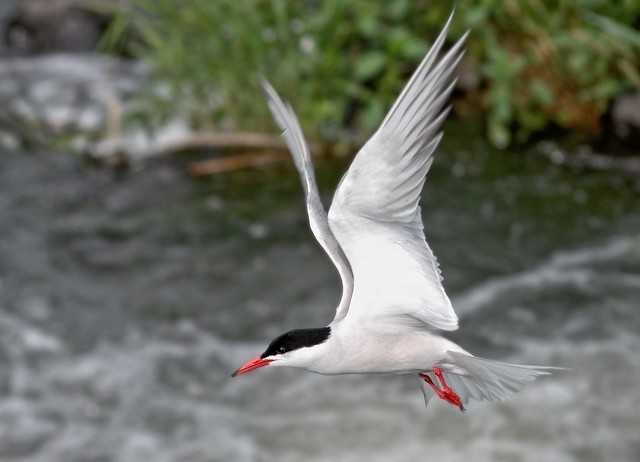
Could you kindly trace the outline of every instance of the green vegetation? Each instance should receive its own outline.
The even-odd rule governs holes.
[[[195,128],[223,127],[244,130],[269,130],[273,128],[255,78],[262,73],[294,105],[309,136],[330,142],[363,138],[374,129],[450,14],[450,2],[440,2],[435,6],[423,0],[397,0],[393,2],[364,0],[289,1],[285,0],[130,0],[130,5],[120,11],[104,43],[115,47],[126,31],[133,29],[138,38],[135,54],[153,63],[159,80],[170,87],[171,99],[154,102],[154,116],[167,116],[178,111],[187,114]],[[552,0],[459,0],[451,39],[472,28],[466,67],[480,77],[479,84],[466,89],[456,107],[485,114],[487,134],[497,146],[527,140],[530,135],[552,124],[597,135],[601,117],[614,96],[627,89],[640,87],[640,3],[635,0]]]

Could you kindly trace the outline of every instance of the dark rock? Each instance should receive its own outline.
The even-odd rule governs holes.
[[[616,137],[627,143],[640,147],[640,91],[623,94],[616,98],[612,106],[610,113],[610,122]]]
[[[8,51],[5,38],[7,33],[7,25],[15,15],[15,13],[20,3],[20,0],[8,0],[4,1],[0,1],[0,56],[8,54]]]
[[[109,22],[108,16],[83,8],[79,0],[24,0],[12,2],[12,6],[2,19],[2,41],[5,54],[20,55],[28,55],[52,52],[85,52],[94,50]]]

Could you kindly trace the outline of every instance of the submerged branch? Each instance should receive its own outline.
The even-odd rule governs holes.
[[[283,139],[279,137],[262,133],[244,132],[200,132],[190,134],[179,140],[173,141],[162,147],[157,154],[172,154],[178,152],[197,149],[210,149],[224,151],[267,151],[287,152],[288,149]],[[314,156],[320,152],[320,146],[316,144],[310,144],[309,149]]]
[[[269,164],[291,160],[289,156],[281,151],[279,152],[249,153],[239,154],[201,161],[190,164],[187,169],[190,174],[197,177],[215,174],[243,168],[263,166]]]

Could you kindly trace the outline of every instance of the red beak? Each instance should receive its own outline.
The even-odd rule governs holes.
[[[263,359],[259,356],[248,362],[235,371],[231,376],[233,377],[244,374],[259,368],[269,365],[274,360],[267,359]]]

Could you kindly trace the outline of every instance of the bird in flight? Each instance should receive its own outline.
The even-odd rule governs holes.
[[[267,81],[262,82],[269,108],[284,137],[302,181],[311,230],[336,267],[341,277],[343,292],[333,320],[327,327],[291,330],[273,340],[263,353],[233,372],[234,377],[267,366],[289,366],[327,375],[377,373],[415,374],[419,377],[426,405],[434,394],[462,410],[469,400],[502,400],[538,376],[549,374],[553,368],[503,363],[477,357],[440,335],[438,331],[452,331],[458,329],[458,318],[443,287],[439,265],[425,239],[419,201],[425,178],[434,158],[434,152],[442,136],[441,125],[449,110],[447,102],[456,82],[454,72],[464,53],[464,44],[468,31],[440,58],[441,51],[453,18],[452,13],[442,31],[377,130],[358,153],[337,188],[328,215],[321,203],[309,150],[296,115],[289,103],[284,103]]]

